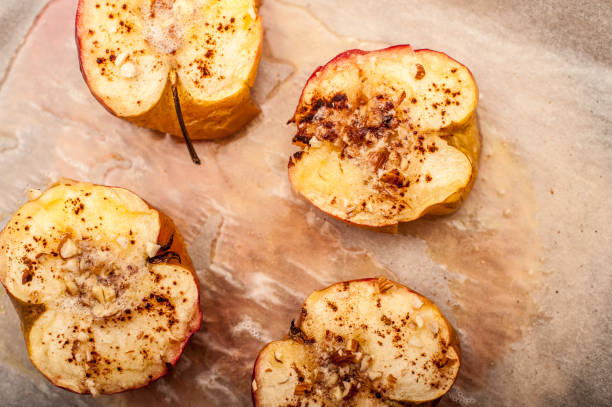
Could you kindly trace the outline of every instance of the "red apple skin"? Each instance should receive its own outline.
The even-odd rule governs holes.
[[[106,393],[104,395],[109,395],[121,393],[127,391],[141,389],[162,378],[169,373],[169,369],[168,365],[175,366],[192,336],[200,329],[203,317],[203,315],[200,308],[198,307],[197,323],[196,324],[186,338],[182,343],[176,358],[170,362],[167,363],[164,371],[158,376],[153,378],[148,382],[140,386],[128,389],[120,390],[114,392]],[[41,373],[55,386],[76,394],[83,394],[85,393],[80,393],[73,390],[54,383],[51,377],[44,375],[41,370]],[[193,271],[194,279],[198,289],[198,296],[197,303],[200,304],[200,286],[199,281],[195,275],[195,271]],[[191,265],[191,261],[188,256],[184,257],[181,255],[181,259],[187,259],[189,264]],[[178,236],[182,243],[182,238],[178,235],[178,231],[175,231],[175,240]],[[169,219],[167,216],[158,210],[160,216]],[[175,248],[175,241],[171,247],[175,251],[180,249]],[[158,237],[158,242],[162,242],[161,241]]]
[[[332,65],[347,59],[355,55],[362,55],[379,53],[394,50],[406,50],[404,49],[413,50],[410,44],[400,44],[377,50],[370,51],[366,51],[358,49],[353,49],[345,51],[337,55],[324,65],[317,67],[308,79],[302,91],[298,103],[298,107],[302,102],[305,90],[309,84],[317,75],[321,71]],[[443,55],[453,61],[464,67],[470,74],[473,79],[473,75],[469,68],[445,53],[425,48],[412,51],[415,53],[433,53]],[[289,122],[293,122],[295,118],[295,113],[294,115]],[[297,114],[297,107],[296,112]]]
[[[461,367],[461,351],[459,339],[457,333],[452,325],[447,320],[447,324],[449,328],[450,337],[449,346],[456,348],[459,364]],[[377,278],[365,278],[361,279],[356,279],[334,284],[317,291],[323,291],[328,289],[335,285],[339,284],[361,282],[368,282],[372,284],[377,284],[379,279]],[[253,370],[251,377],[251,384],[255,379],[255,374],[260,360],[260,356],[270,344],[267,344],[259,353],[254,363]],[[394,283],[395,287],[398,288],[404,289],[410,293],[418,295],[433,303],[430,299],[404,285],[398,283]],[[437,405],[444,396],[444,395],[437,399],[424,403],[417,404],[419,407],[433,407]],[[303,321],[303,313],[300,311],[300,315],[295,324],[296,328],[301,328]],[[253,406],[258,407],[255,392],[251,386],[251,395]],[[458,376],[456,376],[453,381],[450,387],[454,385]],[[288,339],[290,335],[286,335],[282,340]],[[359,50],[355,51],[364,52]],[[416,407],[417,405],[413,404]]]
[[[147,386],[151,383],[158,380],[168,374],[169,370],[168,365],[175,366],[192,336],[200,329],[202,323],[203,315],[200,306],[200,285],[191,259],[187,252],[183,239],[171,218],[166,215],[161,211],[157,209],[145,200],[146,205],[158,212],[160,219],[160,229],[157,240],[158,244],[162,245],[167,242],[172,234],[174,236],[172,244],[168,250],[178,253],[181,258],[183,263],[179,263],[173,259],[168,264],[180,264],[190,270],[197,288],[198,295],[197,299],[198,311],[191,329],[182,343],[175,359],[170,362],[166,363],[166,367],[162,373],[141,386],[120,390],[103,394],[107,395],[116,394],[126,391],[139,389]],[[23,315],[32,308],[30,305],[23,303],[12,296],[2,281],[0,281],[14,306],[20,318],[22,331],[27,342],[29,332],[29,328],[24,325]],[[40,370],[38,371],[55,386],[76,394],[83,394],[55,383],[52,378],[46,375]],[[132,193],[137,196],[134,192],[126,188],[122,188]],[[30,354],[28,349],[28,356],[33,364]],[[93,185],[104,186],[100,184]],[[29,343],[26,343],[29,349]]]
[[[82,46],[81,41],[78,35],[78,28],[82,13],[82,7],[85,0],[79,0],[75,17],[75,40],[77,48],[77,52],[79,63],[79,68],[82,75],[86,83],[87,87],[94,98],[111,114],[116,115],[111,108],[99,97],[91,91],[90,82],[88,77],[83,66],[81,57],[82,53]]]
[[[187,267],[190,270],[197,288],[198,295],[197,299],[198,309],[198,313],[196,317],[196,322],[184,341],[182,343],[175,359],[168,363],[171,366],[175,366],[192,336],[200,329],[203,317],[200,305],[200,285],[191,259],[186,251],[186,247],[182,238],[172,219],[156,208],[159,214],[161,226],[158,238],[158,242],[167,242],[170,234],[174,234],[173,242],[169,250],[177,252],[183,261],[182,265]],[[167,375],[169,371],[168,364],[166,364],[166,369],[158,376],[153,378],[147,383],[141,386],[129,390],[134,390],[148,386],[151,383]],[[108,394],[116,394],[128,390],[127,389]],[[172,260],[171,263],[176,262],[176,260]],[[146,203],[153,208],[148,202]]]
[[[263,27],[260,16],[257,16],[257,27],[259,35],[258,46],[254,64],[246,81],[248,87],[224,100],[224,103],[237,104],[239,108],[239,113],[234,113],[228,110],[228,125],[223,129],[218,131],[209,129],[205,131],[196,127],[192,128],[187,124],[190,139],[195,140],[209,140],[229,137],[242,129],[260,113],[260,109],[251,99],[251,88],[254,84],[263,48]],[[79,0],[75,17],[75,38],[80,72],[92,96],[112,115],[129,121],[139,126],[170,134],[176,137],[182,137],[182,131],[179,126],[178,119],[174,118],[175,111],[174,104],[171,112],[161,110],[160,103],[165,99],[171,100],[171,87],[168,80],[159,101],[146,112],[136,116],[128,117],[120,116],[104,102],[102,98],[94,93],[90,85],[90,80],[85,71],[82,60],[82,45],[78,33],[79,24],[82,17],[82,9],[84,2],[94,0]],[[199,111],[196,105],[182,101],[181,106],[183,117],[187,123],[187,115],[198,117],[204,114],[210,114],[210,111]],[[160,123],[154,124],[149,123],[156,117],[163,117],[163,127],[158,127]],[[180,95],[182,86],[179,80],[177,87]],[[261,1],[255,1],[255,6],[259,9]],[[227,107],[222,106],[217,110],[227,110]]]
[[[432,50],[427,48],[414,50],[410,44],[400,44],[377,50],[369,51],[358,49],[353,49],[342,52],[333,58],[324,65],[317,67],[309,77],[304,86],[299,99],[293,116],[286,124],[294,123],[299,107],[302,103],[306,89],[310,83],[317,77],[318,73],[335,64],[356,55],[363,55],[379,53],[394,50],[411,50],[415,53],[428,53],[439,54],[444,56],[460,65],[466,69],[474,81],[474,76],[470,69],[460,62],[443,52]],[[385,233],[398,234],[399,224],[396,222],[390,222],[386,224],[375,226],[370,226],[357,223],[350,220],[339,217],[325,211],[319,208],[303,194],[302,197],[312,204],[316,208],[320,210],[325,214],[344,223],[364,229]],[[293,156],[289,158],[288,166],[289,168],[294,165]],[[288,173],[289,184],[292,184],[290,174]],[[428,215],[426,213],[418,216],[417,218]],[[478,100],[478,88],[476,88],[476,96]],[[297,153],[295,154],[301,154],[301,151]],[[428,212],[427,208],[424,212]],[[447,213],[454,212],[452,210]]]
[[[182,238],[172,219],[156,208],[159,214],[161,226],[158,236],[158,244],[164,244],[161,242],[167,242],[172,233],[174,236],[173,242],[169,250],[174,251],[179,254],[182,260],[181,265],[187,267],[191,272],[198,290],[197,304],[200,305],[200,285],[191,259],[186,251],[186,247]],[[169,371],[168,365],[175,366],[192,336],[200,329],[203,317],[200,307],[198,305],[198,313],[196,317],[196,322],[191,331],[181,345],[180,350],[177,354],[176,358],[167,364],[165,370],[158,376],[153,378],[147,383],[135,388],[118,391],[109,394],[114,394],[129,390],[134,390],[148,386],[151,383],[167,375]],[[176,260],[171,260],[169,264],[176,263]],[[150,207],[155,208],[147,202]]]

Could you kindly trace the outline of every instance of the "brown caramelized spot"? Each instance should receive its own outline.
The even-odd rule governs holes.
[[[307,383],[303,383],[303,377],[300,377],[300,383],[297,384],[294,390],[294,395],[300,396],[303,395],[310,393],[312,389],[312,385]]]
[[[426,73],[424,68],[423,65],[419,64],[416,64],[416,68],[417,72],[416,71],[415,78],[416,80],[420,80],[424,77]]]
[[[382,182],[395,186],[399,188],[403,186],[404,186],[405,182],[406,181],[404,176],[399,170],[395,169],[392,170],[382,175],[381,180]]]
[[[22,274],[22,284],[26,284],[32,281],[34,274],[33,270],[30,268],[26,269],[25,269]]]
[[[375,169],[376,170],[380,169],[386,162],[389,157],[390,152],[386,149],[382,149],[384,150],[374,152],[370,152],[368,155],[368,159]]]
[[[298,161],[302,158],[303,152],[304,151],[297,151],[299,152],[295,152],[289,162],[288,166],[291,167]]]
[[[338,366],[342,366],[348,364],[353,361],[354,357],[353,353],[349,351],[343,351],[339,350],[334,352],[330,355],[330,361],[334,364]]]

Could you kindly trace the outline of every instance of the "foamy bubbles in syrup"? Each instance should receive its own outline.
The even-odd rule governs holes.
[[[142,10],[144,15],[145,27],[144,33],[147,43],[156,51],[163,54],[170,54],[179,49],[182,43],[182,30],[180,22],[185,21],[180,16],[180,9],[174,0],[145,0]]]

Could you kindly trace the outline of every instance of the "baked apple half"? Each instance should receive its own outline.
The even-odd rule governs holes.
[[[342,282],[313,293],[306,299],[297,324],[292,322],[288,339],[269,343],[260,353],[254,365],[252,392],[255,407],[306,406],[382,406],[433,405],[452,387],[460,367],[458,339],[451,325],[431,301],[402,285],[383,278]]]
[[[125,0],[121,1],[79,0],[76,18],[76,35],[80,65],[83,76],[93,95],[112,113],[139,125],[175,135],[188,134],[195,139],[212,139],[231,135],[251,120],[259,111],[250,99],[250,89],[254,81],[260,56],[263,34],[261,19],[257,13],[256,0]]]
[[[293,119],[298,128],[293,142],[302,148],[289,160],[289,177],[293,188],[322,211],[349,223],[373,228],[395,226],[399,223],[416,219],[426,214],[445,214],[454,211],[468,194],[475,179],[480,148],[479,132],[475,114],[478,98],[478,89],[470,72],[466,67],[442,53],[430,50],[413,50],[408,44],[370,52],[352,50],[341,54],[313,73],[303,90]]]
[[[19,209],[0,234],[0,279],[20,316],[25,340],[31,361],[53,384],[78,393],[107,394],[140,387],[166,374],[169,365],[175,364],[191,335],[199,328],[202,317],[199,307],[198,285],[194,270],[181,236],[170,219],[128,190],[67,180],[63,180],[43,193],[32,189],[29,201]]]

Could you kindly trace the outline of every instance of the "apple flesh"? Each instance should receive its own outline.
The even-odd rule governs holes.
[[[451,325],[430,300],[400,284],[381,278],[341,282],[311,294],[303,305],[298,322],[292,325],[287,339],[269,343],[259,354],[254,367],[252,389],[254,404],[258,407],[302,406],[371,406],[434,405],[452,386],[458,374],[460,364],[458,339]]]
[[[33,191],[30,201],[20,208],[0,234],[0,279],[21,318],[24,336],[31,361],[53,384],[78,393],[109,394],[140,387],[166,374],[169,365],[175,364],[191,335],[199,328],[202,317],[199,307],[199,291],[194,269],[182,239],[171,220],[126,189],[62,180],[44,193]]]
[[[212,2],[200,0],[127,0],[121,1],[79,0],[76,20],[76,37],[82,74],[93,95],[112,113],[136,124],[178,136],[182,134],[171,89],[174,81],[187,131],[193,139],[210,139],[228,136],[240,129],[259,112],[250,99],[250,88],[254,83],[262,42],[262,25],[254,0],[225,0]]]
[[[361,226],[376,228],[395,226],[399,223],[416,219],[426,214],[444,214],[454,211],[468,194],[475,179],[480,146],[478,127],[475,114],[478,97],[478,89],[470,71],[464,66],[442,53],[429,50],[413,50],[408,44],[370,52],[355,50],[345,52],[314,72],[305,86],[292,121],[296,122],[297,130],[293,142],[302,148],[289,159],[289,178],[294,189],[321,210],[341,220]]]

